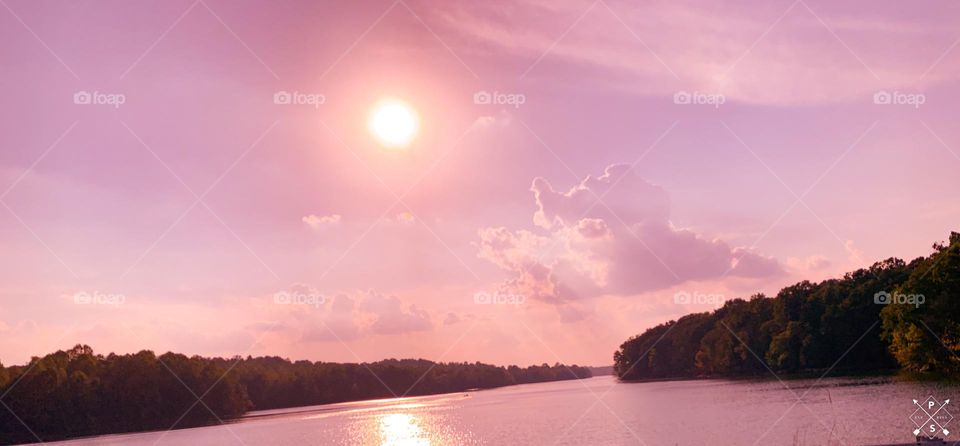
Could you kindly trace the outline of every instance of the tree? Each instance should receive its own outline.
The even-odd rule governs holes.
[[[917,305],[889,305],[882,311],[884,339],[890,344],[890,350],[903,368],[913,371],[956,375],[960,370],[960,322],[960,301],[957,294],[960,290],[960,233],[952,232],[947,244],[934,244],[934,254],[925,259],[918,259],[907,280],[893,291],[894,299],[901,295],[904,300],[914,299]]]
[[[766,367],[788,373],[812,370],[865,373],[891,370],[898,367],[913,371],[955,375],[960,373],[960,276],[960,234],[953,232],[947,244],[935,244],[932,255],[907,263],[894,257],[846,274],[841,278],[818,282],[803,281],[784,288],[773,298],[755,294],[750,300],[734,299],[712,313],[694,314],[656,326],[625,341],[614,354],[615,372],[623,380],[675,377],[748,375],[764,372]],[[889,293],[897,298],[921,303],[880,305],[875,301],[879,293]],[[690,347],[693,342],[697,347],[691,355]]]
[[[90,346],[78,345],[68,350],[54,352],[20,367],[0,367],[0,394],[7,393],[3,402],[11,407],[20,420],[6,410],[0,411],[0,444],[36,441],[24,423],[45,441],[80,436],[154,429],[179,428],[212,424],[240,416],[250,409],[268,409],[389,397],[408,391],[410,395],[422,395],[545,381],[585,378],[592,376],[588,368],[558,364],[526,367],[502,367],[479,363],[437,363],[421,359],[392,359],[366,364],[344,364],[289,360],[276,357],[205,358],[168,352],[158,357],[148,349],[134,354],[96,356]]]

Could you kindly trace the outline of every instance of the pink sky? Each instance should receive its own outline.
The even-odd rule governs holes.
[[[597,1],[400,1],[396,2],[66,1],[1,0],[0,7],[0,248],[0,360],[7,365],[83,341],[100,352],[150,349],[210,355],[265,354],[335,362],[414,356],[446,361],[607,364],[621,341],[655,324],[715,305],[677,305],[675,294],[744,297],[805,279],[821,280],[884,258],[922,256],[960,222],[960,132],[954,119],[960,98],[960,2],[936,0],[913,5],[900,1],[649,2]],[[366,114],[383,97],[401,97],[421,114],[421,134],[407,150],[387,151],[366,131]],[[274,104],[278,90],[323,95],[323,105]],[[124,95],[122,106],[74,104],[75,92]],[[479,90],[523,96],[522,104],[476,104]],[[478,292],[523,301],[518,304],[477,304]],[[684,92],[723,104],[677,104]],[[897,101],[923,103],[875,104],[875,94],[887,92]],[[277,293],[302,297],[301,304],[275,303]],[[102,303],[76,304],[78,292]],[[122,296],[122,305],[104,305],[113,296]]]

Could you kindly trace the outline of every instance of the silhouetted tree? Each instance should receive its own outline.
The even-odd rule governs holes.
[[[960,262],[960,234],[953,232],[947,244],[935,244],[932,255],[909,262],[892,258],[820,283],[805,281],[783,288],[773,299],[757,294],[749,300],[733,299],[714,312],[689,315],[654,327],[624,342],[614,354],[615,371],[621,379],[628,380],[681,377],[749,375],[765,373],[767,367],[779,372],[818,370],[866,373],[901,368],[914,371],[956,375],[960,370]],[[921,296],[924,302],[918,305],[878,305],[874,299],[880,293]]]
[[[436,363],[421,359],[387,360],[364,364],[345,364],[289,360],[277,357],[213,358],[166,353],[158,357],[151,351],[122,355],[97,356],[89,346],[78,345],[71,349],[33,358],[26,366],[0,368],[0,395],[12,411],[0,410],[0,444],[35,441],[34,433],[43,441],[99,434],[196,426],[217,423],[240,416],[251,409],[268,409],[408,395],[423,395],[516,384],[591,377],[588,368],[558,364],[527,367],[501,367],[479,363]]]

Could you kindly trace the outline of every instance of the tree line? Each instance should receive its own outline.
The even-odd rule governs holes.
[[[126,432],[191,427],[219,423],[242,415],[249,411],[392,397],[434,394],[547,381],[587,378],[592,375],[587,367],[544,364],[523,368],[515,366],[503,367],[480,363],[440,363],[419,359],[391,359],[369,363],[335,363],[288,360],[280,357],[214,358],[168,353],[158,356],[146,350],[133,354],[95,354],[90,346],[78,345],[71,349],[33,358],[27,365],[0,368],[0,444],[55,440],[73,437]]]
[[[714,312],[691,314],[654,327],[624,342],[614,354],[615,372],[623,380],[765,375],[768,367],[779,374],[831,370],[837,373],[868,374],[900,370],[931,377],[956,379],[960,367],[960,233],[952,232],[947,243],[934,243],[932,254],[908,262],[893,257],[842,276],[817,283],[805,281],[783,288],[773,298],[758,293],[748,299],[731,299]]]

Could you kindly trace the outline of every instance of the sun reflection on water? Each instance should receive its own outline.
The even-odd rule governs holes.
[[[382,414],[379,418],[380,431],[382,440],[380,446],[429,446],[431,442],[424,432],[420,425],[420,420],[413,415],[401,413]]]

